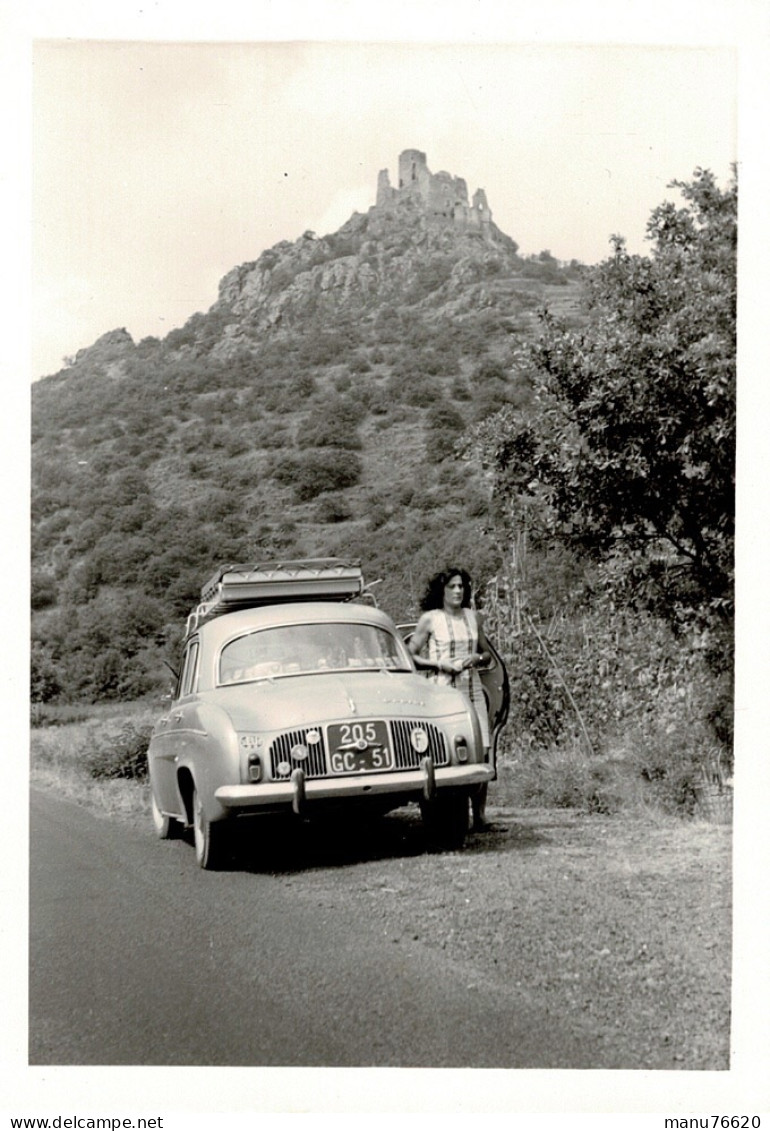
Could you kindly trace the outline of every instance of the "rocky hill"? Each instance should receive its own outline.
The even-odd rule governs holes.
[[[220,561],[295,555],[349,555],[361,559],[369,578],[381,578],[379,602],[397,618],[413,617],[426,574],[448,558],[466,563],[481,583],[497,569],[500,553],[490,528],[486,485],[480,471],[464,453],[464,442],[474,425],[506,403],[525,404],[531,396],[526,348],[542,305],[576,318],[583,267],[559,265],[547,251],[523,259],[514,240],[496,227],[483,189],[469,197],[465,181],[446,172],[430,173],[424,153],[406,149],[399,158],[397,186],[381,171],[374,203],[366,214],[355,213],[336,233],[281,242],[224,276],[214,305],[165,337],[134,341],[124,329],[113,330],[78,352],[72,365],[33,387],[33,677],[41,699],[130,697],[165,685],[161,658],[172,655],[182,620],[206,578]]]

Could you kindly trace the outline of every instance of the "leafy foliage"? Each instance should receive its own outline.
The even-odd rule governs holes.
[[[297,440],[298,447],[336,447],[354,449],[361,448],[361,441],[357,429],[366,413],[362,403],[349,397],[335,395],[324,402],[320,407],[309,413],[298,429]]]
[[[350,487],[359,481],[362,468],[361,459],[353,453],[339,448],[311,450],[298,456],[287,456],[274,467],[273,475],[281,483],[292,486],[296,502],[306,502],[327,491],[337,491]]]
[[[735,415],[735,272],[737,188],[734,182],[722,192],[709,172],[698,170],[691,184],[676,183],[687,203],[679,209],[669,202],[654,210],[647,228],[654,252],[651,258],[628,255],[622,239],[616,237],[614,255],[595,270],[587,285],[586,324],[576,333],[547,313],[534,355],[539,379],[536,404],[530,413],[507,409],[478,435],[486,450],[492,449],[498,499],[510,522],[563,540],[601,560],[615,592],[632,601],[640,601],[679,625],[715,632],[729,621],[732,605],[733,568]]]

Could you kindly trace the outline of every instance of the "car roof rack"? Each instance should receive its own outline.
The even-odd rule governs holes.
[[[347,601],[365,597],[363,574],[359,563],[336,558],[318,558],[249,563],[229,563],[220,567],[201,588],[201,602],[191,613],[187,620],[186,636],[194,631],[204,620],[229,612],[268,605],[306,601]]]

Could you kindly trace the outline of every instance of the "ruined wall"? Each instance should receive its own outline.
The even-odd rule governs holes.
[[[463,178],[453,176],[444,170],[432,175],[428,167],[426,154],[416,149],[406,149],[398,157],[398,188],[392,188],[387,170],[379,172],[377,190],[377,205],[397,204],[399,200],[418,202],[424,210],[427,217],[447,220],[461,226],[484,232],[491,222],[492,215],[483,189],[477,189],[470,205],[467,184]]]
[[[378,178],[376,202],[377,207],[392,203],[395,199],[398,191],[391,186],[388,171],[389,170],[385,169],[380,171]]]
[[[481,222],[490,222],[492,218],[491,211],[488,204],[485,191],[479,187],[474,194],[472,204],[473,210],[478,216]]]

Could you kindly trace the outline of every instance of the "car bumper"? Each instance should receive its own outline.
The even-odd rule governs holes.
[[[434,768],[426,758],[420,768],[396,772],[306,779],[301,771],[295,769],[290,780],[284,781],[222,786],[215,791],[215,798],[225,810],[267,810],[289,806],[297,813],[302,813],[315,801],[343,800],[397,794],[419,800],[421,796],[429,800],[439,789],[467,787],[492,781],[495,769],[489,764],[473,764]]]

